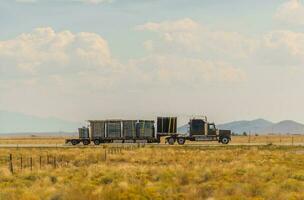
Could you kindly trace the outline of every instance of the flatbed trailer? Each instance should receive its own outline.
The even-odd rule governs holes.
[[[76,145],[82,143],[85,145],[88,145],[92,143],[96,145],[111,143],[160,143],[160,139],[158,138],[142,138],[130,139],[116,138],[112,138],[94,139],[89,139],[91,138],[84,139],[74,138],[72,139],[66,139],[65,141],[66,145],[67,143],[71,143],[72,145]]]
[[[76,145],[81,143],[85,145],[88,145],[92,143],[96,145],[104,144],[109,143],[153,143],[157,144],[161,143],[161,142],[160,138],[154,138],[144,139],[146,138],[129,139],[113,138],[99,139],[91,140],[90,138],[84,139],[75,138],[73,139],[66,139],[65,143],[71,143],[72,145]],[[218,143],[227,144],[231,141],[230,137],[209,136],[190,136],[176,135],[172,135],[170,136],[166,136],[165,138],[165,142],[171,145],[174,145],[177,141],[177,144],[181,145],[185,144],[186,141],[199,142],[206,141],[204,142],[211,141],[217,141]]]

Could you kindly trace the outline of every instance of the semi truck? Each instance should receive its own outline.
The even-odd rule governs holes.
[[[217,141],[223,144],[228,144],[231,140],[231,130],[221,130],[217,129],[214,123],[209,123],[206,118],[192,118],[189,120],[187,133],[178,133],[177,126],[177,117],[157,117],[157,124],[155,130],[155,121],[151,120],[88,120],[90,126],[79,128],[78,130],[79,134],[78,138],[67,139],[66,142],[75,145],[82,143],[84,145],[89,145],[91,142],[97,145],[105,143],[160,143],[163,136],[165,138],[165,142],[171,145],[177,143],[182,146],[187,141]]]
[[[176,141],[179,145],[183,145],[186,141],[217,141],[220,143],[224,144],[228,144],[231,140],[231,130],[221,130],[217,129],[215,123],[208,123],[207,118],[203,119],[198,119],[194,118],[189,120],[188,127],[188,131],[186,134],[172,133],[167,136],[166,137],[166,143],[173,145]]]

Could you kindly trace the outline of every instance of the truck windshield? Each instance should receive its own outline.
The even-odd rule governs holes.
[[[213,124],[209,124],[209,129],[211,130],[215,130],[215,125]]]

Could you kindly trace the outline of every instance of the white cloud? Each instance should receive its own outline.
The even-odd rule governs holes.
[[[182,57],[175,55],[152,55],[134,60],[130,60],[129,66],[133,66],[147,83],[152,83],[154,86],[158,84],[164,86],[175,86],[193,88],[197,87],[201,87],[202,84],[210,82],[240,82],[246,80],[246,74],[240,69],[224,62],[214,62],[196,58]]]
[[[257,42],[253,39],[240,34],[236,32],[213,31],[193,20],[189,18],[179,20],[159,22],[159,23],[150,22],[136,27],[136,30],[141,31],[149,31],[157,33],[160,36],[158,40],[153,41],[149,40],[144,43],[145,49],[154,50],[158,52],[165,51],[169,52],[172,51],[179,51],[183,53],[187,52],[190,53],[198,53],[202,55],[210,55],[223,57],[223,59],[228,58],[238,59],[242,58],[246,58],[254,51],[257,46]],[[154,48],[150,48],[152,43]]]
[[[225,62],[226,58],[220,56],[224,55],[235,58],[246,57],[256,48],[256,42],[236,32],[228,32],[212,31],[207,29],[197,22],[189,18],[184,19],[159,22],[150,22],[134,27],[138,31],[145,31],[154,32],[160,37],[157,39],[149,39],[143,43],[144,48],[149,51],[149,56],[130,62],[134,65],[149,72],[152,76],[145,78],[151,78],[150,82],[157,82],[170,84],[171,82],[194,85],[200,85],[206,81],[242,81],[247,78],[243,70]],[[212,55],[209,59],[207,55]]]
[[[232,77],[240,79],[238,75],[227,78],[228,73],[223,73],[226,69],[216,62],[212,62],[199,58],[193,58],[185,56],[181,57],[173,52],[170,54],[152,54],[146,57],[131,61],[130,64],[125,65],[112,58],[107,42],[99,34],[83,32],[79,33],[74,33],[67,31],[56,32],[50,27],[38,28],[29,33],[24,33],[11,40],[0,41],[0,70],[5,77],[16,78],[22,78],[43,77],[47,80],[51,80],[58,83],[62,83],[69,80],[72,84],[76,80],[83,85],[90,85],[91,88],[100,88],[106,85],[113,87],[119,87],[122,79],[133,77],[143,82],[172,80],[172,82],[177,81],[187,82],[188,78],[182,79],[182,74],[188,74],[188,77],[199,76],[195,79],[199,85],[200,80],[221,81],[230,81]],[[135,80],[125,80],[124,84],[131,84],[135,85]],[[153,49],[153,42],[146,42],[147,48]],[[148,74],[146,70],[150,67]],[[230,74],[234,72],[231,69]],[[144,84],[153,85],[149,83]]]
[[[164,21],[159,23],[149,22],[143,25],[140,25],[135,28],[138,30],[146,30],[158,32],[162,33],[165,32],[188,32],[199,29],[200,27],[200,25],[196,22],[189,18],[184,18],[184,19],[173,21]]]
[[[288,66],[297,65],[304,65],[304,34],[290,31],[274,31],[268,33],[264,35],[261,41],[261,45],[257,54],[259,59],[267,64],[283,66],[282,65]]]
[[[23,3],[35,3],[38,1],[36,0],[16,0],[16,2]]]
[[[161,42],[165,42],[169,45],[173,45],[177,44],[182,46],[182,48],[186,47],[187,48],[192,48],[198,47],[200,38],[198,37],[199,35],[197,34],[202,28],[198,23],[189,18],[173,21],[166,21],[158,23],[150,22],[147,23],[136,27],[136,30],[141,31],[151,31],[157,33],[161,38]],[[146,46],[147,42],[145,42]]]
[[[236,32],[219,31],[217,30],[213,31],[194,21],[191,19],[187,18],[181,20],[152,23],[151,22],[135,27],[139,31],[150,31],[157,33],[158,37],[144,42],[144,48],[153,54],[162,55],[175,55],[176,57],[195,58],[202,59],[206,61],[218,61],[228,63],[233,63],[232,66],[236,66],[242,63],[248,66],[260,65],[283,66],[298,66],[304,64],[304,33],[283,30],[281,31],[273,31],[266,33],[254,38],[248,37],[240,33]]]
[[[38,28],[30,33],[25,33],[20,35],[14,39],[5,41],[0,41],[0,57],[1,61],[0,66],[0,70],[4,73],[12,75],[20,73],[31,75],[51,74],[62,73],[72,73],[81,70],[94,70],[100,68],[105,69],[114,67],[115,62],[112,58],[106,41],[97,34],[85,32],[74,34],[69,31],[55,32],[52,28],[48,27],[46,28]]]
[[[56,0],[57,2],[70,3],[76,2],[83,3],[92,4],[109,3],[113,2],[113,0]],[[16,0],[16,2],[23,3],[34,3],[43,2],[52,1],[50,0]]]
[[[304,25],[304,6],[301,0],[288,0],[280,6],[277,11],[274,17],[277,20],[281,22],[286,24],[297,25]]]

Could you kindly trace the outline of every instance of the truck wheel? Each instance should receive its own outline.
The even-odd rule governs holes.
[[[175,139],[171,137],[167,139],[167,141],[169,144],[170,145],[174,145],[175,141]]]
[[[228,144],[230,140],[228,139],[230,138],[224,137],[221,139],[221,143],[224,144]]]
[[[73,145],[77,145],[78,143],[78,141],[76,140],[72,140],[71,143]]]
[[[84,140],[83,143],[85,145],[89,145],[90,143],[90,141],[88,140]]]
[[[184,145],[185,142],[185,138],[178,138],[177,141],[179,145]]]
[[[100,145],[100,140],[96,139],[95,141],[94,139],[94,144],[96,145]]]

